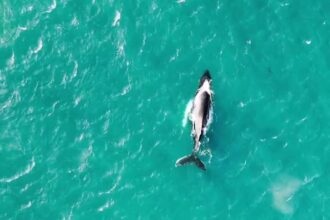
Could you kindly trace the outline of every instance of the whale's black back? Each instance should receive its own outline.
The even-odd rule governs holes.
[[[202,94],[201,100],[202,98],[202,104],[203,108],[202,108],[200,113],[203,118],[203,128],[205,128],[207,124],[209,118],[209,114],[211,106],[211,98],[209,94],[210,93],[204,92]]]

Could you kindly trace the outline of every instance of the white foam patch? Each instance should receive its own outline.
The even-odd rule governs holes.
[[[281,3],[280,6],[282,7],[286,7],[290,5],[289,3]]]
[[[19,26],[18,29],[18,30],[22,31],[26,31],[27,29],[27,27],[21,26],[23,27]]]
[[[208,162],[210,165],[213,156],[212,152],[210,148],[208,148],[203,150],[200,152],[201,157],[202,156],[207,156],[208,158]]]
[[[77,75],[78,71],[78,68],[79,66],[77,61],[74,61],[74,67],[72,73],[70,77],[70,80],[74,79]]]
[[[131,84],[129,84],[125,86],[122,90],[120,95],[122,96],[125,95],[130,92],[131,88]]]
[[[121,13],[118,11],[116,11],[114,20],[112,24],[112,26],[116,26],[120,24],[119,23],[121,18]]]
[[[99,208],[98,207],[98,212],[102,212],[107,209],[113,206],[114,204],[114,200],[110,200],[112,201],[107,201],[106,203]]]
[[[124,51],[125,47],[124,49],[124,43],[120,43],[118,46],[118,55],[120,56],[124,56],[125,52]]]
[[[71,22],[71,25],[74,26],[78,26],[79,24],[79,22],[76,16],[75,15]]]
[[[21,14],[23,14],[27,12],[31,12],[34,8],[34,6],[33,5],[30,5],[23,7],[21,11]]]
[[[74,106],[76,106],[81,102],[82,96],[77,96],[79,97],[75,98],[74,102]]]
[[[7,62],[8,67],[11,68],[14,66],[15,62],[15,55],[13,51],[12,54],[8,61]]]
[[[32,206],[32,202],[30,200],[28,203],[21,206],[20,210],[22,210],[30,208]]]
[[[79,172],[83,172],[86,168],[88,165],[88,160],[91,155],[92,155],[93,151],[93,147],[91,145],[88,147],[89,148],[84,151],[83,152],[80,159],[81,162],[79,168]]]
[[[33,54],[34,52],[35,54],[39,52],[43,47],[43,42],[41,38],[39,38],[37,47],[33,50]]]
[[[182,125],[184,128],[187,124],[189,118],[191,121],[191,115],[190,115],[193,104],[193,100],[191,98],[187,104],[185,109],[184,116],[182,121]]]
[[[241,101],[239,105],[240,108],[244,108],[246,105],[247,104]]]
[[[180,3],[185,3],[185,0],[177,0],[177,3],[182,4]]]
[[[314,181],[314,180],[319,178],[320,176],[321,175],[317,174],[311,177],[309,177],[305,176],[304,181],[304,185],[307,184],[308,184]]]
[[[51,5],[49,6],[47,11],[45,12],[50,13],[56,8],[57,5],[56,0],[53,0]]]
[[[272,186],[271,190],[273,198],[273,206],[279,211],[284,214],[291,214],[294,212],[294,208],[292,202],[294,196],[297,191],[298,191],[302,184],[302,183],[303,182],[298,179],[290,177],[287,177],[283,178]]]
[[[171,56],[169,61],[171,62],[175,60],[176,60],[176,59],[179,55],[179,49],[176,49],[176,51],[175,55]]]
[[[309,45],[313,42],[310,40],[305,40],[305,44],[308,45]]]
[[[124,162],[122,162],[122,166],[119,169],[119,171],[116,179],[114,183],[110,189],[104,192],[99,192],[98,194],[99,196],[106,195],[113,193],[115,190],[119,185],[121,181],[122,177],[122,173],[124,169]],[[113,175],[113,171],[112,171],[107,174],[108,175]]]
[[[10,97],[11,98],[6,99],[8,100],[0,106],[0,112],[7,108],[10,108],[13,104],[18,103],[21,99],[19,92],[16,90],[15,90]]]
[[[214,114],[213,110],[213,106],[211,106],[210,110],[209,117],[206,128],[205,129],[205,133],[204,131],[205,135],[208,130],[213,121],[213,112]]]
[[[2,183],[9,183],[14,181],[25,175],[26,175],[32,171],[35,166],[35,162],[33,157],[31,161],[31,162],[23,171],[18,173],[11,177],[5,178],[1,178],[0,181]]]

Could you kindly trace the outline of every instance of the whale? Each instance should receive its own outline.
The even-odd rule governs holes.
[[[205,171],[206,169],[204,163],[198,158],[198,154],[201,145],[201,141],[205,135],[207,130],[207,127],[211,117],[212,99],[213,93],[211,89],[211,85],[212,79],[209,71],[207,69],[199,80],[199,85],[193,101],[192,107],[190,111],[190,118],[192,125],[192,131],[191,133],[193,138],[194,144],[193,149],[191,154],[180,158],[176,162],[176,166],[182,166],[188,164],[195,164],[199,168]]]

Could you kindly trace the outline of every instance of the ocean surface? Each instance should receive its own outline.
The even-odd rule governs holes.
[[[224,0],[135,1],[95,0],[1,0],[0,5],[0,219],[202,219],[238,219],[275,220],[279,219],[320,220],[330,219],[330,3],[326,0],[313,1],[309,0],[244,0],[240,1]],[[189,104],[197,89],[199,78],[207,68],[212,73],[214,94],[213,119],[202,145],[200,157],[207,167],[206,173],[192,165],[175,168],[175,160],[192,152],[191,124],[189,120]]]

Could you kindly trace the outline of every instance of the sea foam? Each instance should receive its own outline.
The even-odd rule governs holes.
[[[184,116],[182,122],[182,126],[185,127],[188,121],[189,118],[190,120],[190,115],[191,109],[193,105],[193,101],[191,98],[187,104],[184,112]]]
[[[31,162],[23,171],[19,172],[11,177],[5,178],[1,178],[0,181],[2,183],[9,183],[16,180],[25,175],[26,175],[32,171],[35,166],[35,162],[33,157],[31,161]]]

